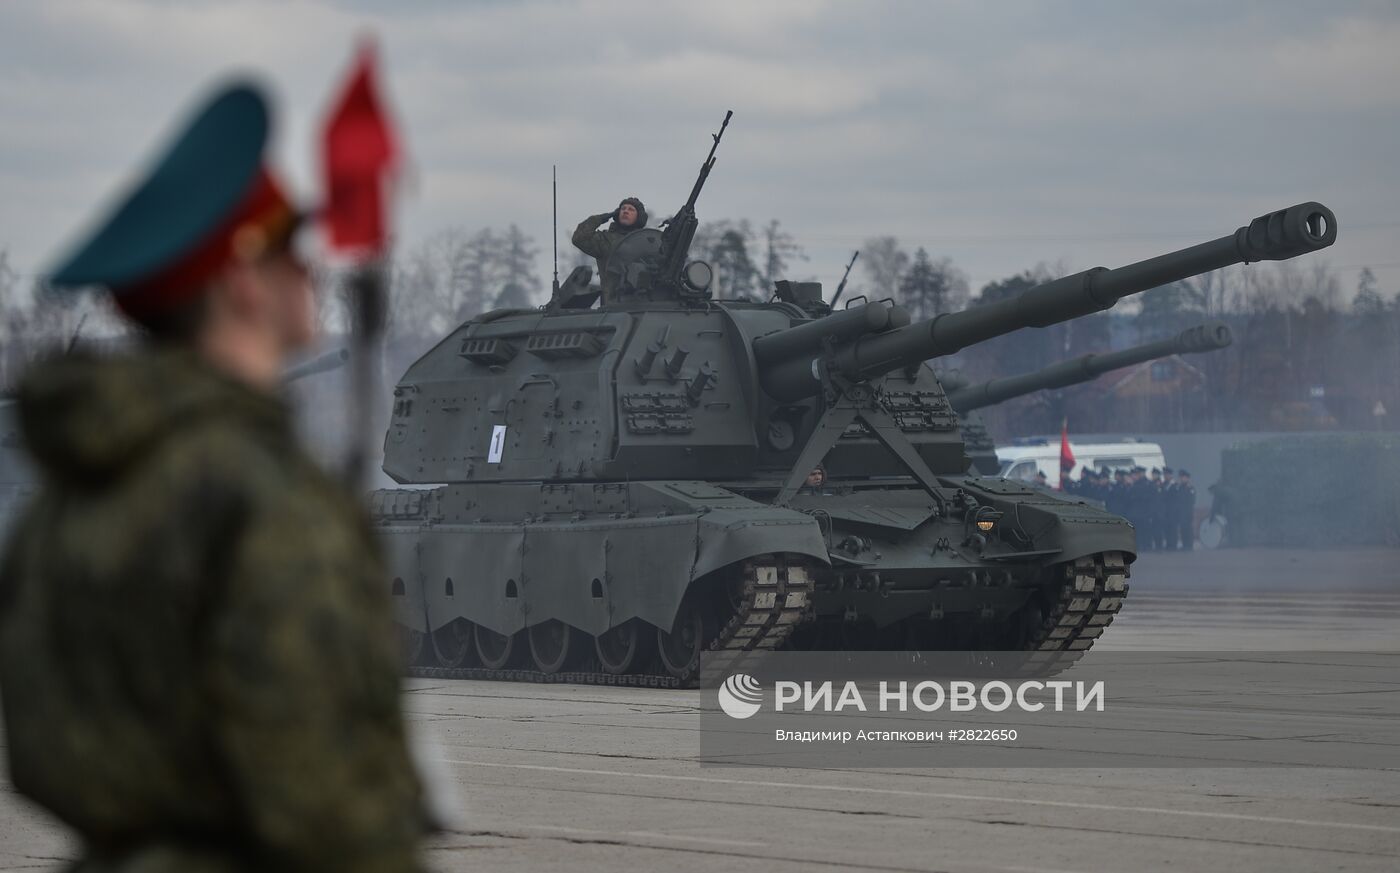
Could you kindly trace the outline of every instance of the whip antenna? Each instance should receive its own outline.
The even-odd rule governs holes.
[[[558,277],[558,247],[557,242],[558,238],[557,223],[557,165],[553,165],[553,255],[554,259],[553,290],[557,297],[560,287]]]

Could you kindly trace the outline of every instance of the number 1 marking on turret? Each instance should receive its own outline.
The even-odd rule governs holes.
[[[488,453],[488,463],[496,464],[501,462],[504,448],[507,426],[503,425],[494,425]]]

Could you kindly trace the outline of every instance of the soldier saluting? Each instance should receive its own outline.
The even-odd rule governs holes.
[[[572,236],[572,243],[580,250],[596,259],[601,286],[601,303],[606,304],[614,301],[618,283],[618,276],[609,274],[607,270],[608,260],[622,240],[629,234],[646,226],[648,218],[646,209],[637,197],[626,197],[613,211],[590,216],[579,223]],[[612,221],[607,230],[600,230],[603,224]]]
[[[263,156],[269,125],[266,101],[255,86],[237,85],[223,90],[197,114],[144,179],[50,276],[55,289],[101,286],[145,337],[136,351],[100,360],[75,353],[38,366],[22,381],[17,398],[21,432],[43,473],[43,488],[13,529],[0,566],[0,686],[13,784],[79,832],[86,856],[80,871],[414,871],[424,819],[399,707],[399,656],[381,563],[366,522],[348,494],[316,467],[301,449],[276,386],[287,358],[314,338],[314,299],[306,266],[291,246],[300,216]]]

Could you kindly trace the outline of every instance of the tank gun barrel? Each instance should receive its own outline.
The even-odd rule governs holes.
[[[760,366],[771,366],[800,355],[819,352],[825,342],[842,343],[855,340],[864,335],[904,327],[910,324],[911,319],[904,308],[881,300],[845,309],[795,327],[758,337],[753,343],[755,357]]]
[[[954,392],[968,388],[974,384],[971,380],[959,373],[947,373],[941,372],[936,375],[940,383],[949,396]]]
[[[1200,353],[1223,349],[1232,343],[1232,335],[1228,325],[1217,321],[1194,326],[1173,337],[1115,352],[1086,355],[1056,364],[1033,373],[992,380],[974,385],[951,387],[948,382],[944,383],[950,405],[959,413],[968,412],[1042,390],[1060,388],[1089,381],[1114,370],[1173,355]]]
[[[287,384],[306,377],[339,368],[345,364],[350,356],[347,348],[340,348],[322,354],[309,360],[288,368],[282,374],[282,384]]]
[[[936,357],[950,355],[968,346],[1027,327],[1044,327],[1110,308],[1121,298],[1235,264],[1297,257],[1332,245],[1338,232],[1334,214],[1320,203],[1308,202],[1259,217],[1228,236],[1113,269],[1098,267],[1038,285],[1014,298],[933,317],[896,330],[861,336],[821,357],[799,355],[759,369],[763,389],[776,399],[790,401],[817,394],[823,389],[822,370],[848,380],[862,381]]]

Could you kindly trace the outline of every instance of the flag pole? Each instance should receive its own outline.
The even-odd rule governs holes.
[[[388,188],[398,160],[398,143],[377,84],[376,55],[374,43],[366,41],[361,47],[349,77],[326,122],[323,141],[327,197],[324,217],[332,249],[348,256],[354,264],[345,284],[351,332],[351,435],[345,463],[346,484],[357,494],[369,488],[375,415],[381,404],[382,341],[387,321],[388,222]]]

